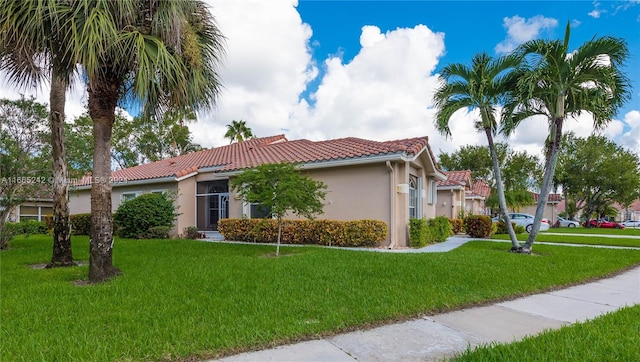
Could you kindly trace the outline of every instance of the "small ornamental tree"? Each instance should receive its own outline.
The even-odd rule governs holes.
[[[316,215],[322,213],[327,186],[323,182],[314,180],[307,176],[300,175],[293,164],[281,163],[277,164],[264,164],[252,169],[243,172],[230,181],[231,188],[241,196],[246,203],[258,203],[271,211],[272,216],[277,219],[278,229],[276,255],[278,257],[282,231],[282,218],[288,212],[311,219]]]

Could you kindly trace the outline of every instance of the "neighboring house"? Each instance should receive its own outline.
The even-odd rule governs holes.
[[[51,193],[51,189],[47,187],[43,187],[43,188],[36,190],[34,194],[19,205],[13,208],[9,214],[8,213],[7,221],[12,222],[16,222],[32,220],[43,221],[46,215],[53,215],[53,202]]]
[[[615,219],[621,221],[630,220],[640,220],[640,199],[636,200],[627,207],[617,204],[614,205],[618,210],[618,214]]]
[[[558,215],[564,208],[561,206],[562,210],[559,209],[559,205],[563,199],[563,195],[555,193],[550,193],[548,197],[547,203],[544,210],[543,217],[549,220],[551,225],[554,225],[557,219]],[[540,195],[537,193],[532,193],[534,204],[522,207],[517,210],[510,210],[513,212],[518,212],[528,214],[535,215],[538,201],[539,203]]]
[[[462,171],[442,171],[448,179],[437,182],[437,197],[438,203],[436,209],[436,216],[445,216],[449,218],[457,218],[463,215],[483,215],[487,214],[485,202],[490,193],[490,188],[486,182],[481,180],[474,181],[471,176],[471,171],[466,170]]]
[[[222,218],[260,217],[264,216],[259,207],[244,203],[237,194],[230,191],[229,180],[244,170],[261,164],[285,162],[298,164],[305,175],[324,182],[328,187],[322,219],[347,220],[372,219],[384,221],[389,226],[389,234],[385,245],[391,247],[403,247],[408,245],[408,219],[414,217],[434,217],[437,200],[435,183],[446,178],[438,168],[426,137],[380,142],[354,138],[346,138],[314,142],[307,140],[287,140],[283,135],[248,140],[113,172],[112,204],[114,212],[122,202],[144,193],[170,191],[175,191],[179,215],[173,233],[181,233],[187,226],[196,226],[200,231],[217,230],[217,222]],[[70,209],[72,214],[90,212],[90,178],[86,178],[70,192]]]

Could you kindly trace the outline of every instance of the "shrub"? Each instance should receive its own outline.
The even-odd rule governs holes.
[[[146,238],[151,239],[167,239],[170,237],[170,233],[172,228],[171,226],[157,226],[153,227],[150,227],[147,232]]]
[[[444,242],[448,237],[452,235],[452,227],[450,223],[448,217],[440,216],[435,218],[427,220],[427,225],[430,230],[431,242]]]
[[[188,239],[193,239],[193,240],[197,239],[201,237],[201,235],[197,228],[194,226],[184,227],[182,237]]]
[[[462,233],[464,228],[464,223],[463,219],[457,218],[453,218],[455,219],[449,219],[449,221],[451,225],[453,234],[455,234]]]
[[[25,221],[17,222],[9,222],[5,223],[5,232],[9,236],[7,240],[11,239],[11,237],[16,235],[31,234],[47,234],[48,230],[45,221],[30,220]]]
[[[431,238],[429,234],[430,232],[427,224],[427,220],[423,219],[409,219],[409,239],[411,247],[422,247],[426,246]]]
[[[496,234],[508,234],[508,231],[506,227],[506,223],[502,220],[501,220],[496,223],[494,223],[496,227],[495,235]],[[512,226],[516,234],[520,234],[525,232],[525,228],[512,222]]]
[[[489,216],[483,215],[472,215],[465,218],[465,226],[467,234],[472,237],[481,238],[486,238],[491,236],[495,231],[496,227]]]
[[[70,215],[70,221],[72,233],[74,235],[90,235],[91,223],[91,213],[84,213],[82,214],[78,214]]]
[[[385,240],[387,235],[387,227],[384,222],[373,220],[343,221],[321,220],[283,220],[282,231],[282,243],[293,244],[312,244],[346,246],[350,247],[359,246],[373,246]],[[276,243],[278,233],[277,220],[271,219],[223,219],[218,222],[218,231],[228,240],[265,243]]]
[[[48,230],[50,230],[54,228],[53,217],[53,215],[45,215],[43,219],[46,225]]]
[[[148,237],[151,228],[162,226],[167,227],[171,229],[177,216],[173,200],[164,194],[156,193],[147,193],[121,204],[114,215],[114,220],[117,225],[117,232],[119,236],[127,238],[136,238],[140,239]]]

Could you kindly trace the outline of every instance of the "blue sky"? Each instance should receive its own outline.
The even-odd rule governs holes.
[[[289,139],[323,140],[345,137],[357,137],[380,141],[428,135],[434,153],[452,152],[464,145],[487,143],[485,137],[470,126],[478,114],[462,110],[453,116],[450,123],[453,137],[445,138],[438,134],[433,125],[434,113],[432,96],[440,80],[438,73],[445,65],[453,62],[468,63],[475,53],[485,51],[495,57],[532,38],[562,39],[567,21],[572,23],[571,48],[575,47],[595,36],[612,36],[624,38],[628,43],[631,55],[625,70],[633,85],[633,97],[602,133],[625,147],[640,154],[640,0],[626,1],[342,1],[280,0],[206,0],[226,40],[226,54],[220,68],[223,90],[216,108],[199,114],[197,123],[190,125],[195,141],[208,148],[229,143],[223,137],[227,125],[233,120],[244,120],[259,137],[285,133]],[[540,155],[547,131],[546,119],[529,119],[507,141],[514,149]],[[82,113],[87,96],[83,86],[78,86],[68,93],[66,111],[68,120]],[[565,128],[584,138],[594,132],[589,114],[576,119],[568,119]],[[18,98],[21,91],[3,81],[4,76],[0,72],[0,90],[3,97]],[[38,89],[21,90],[44,102],[48,102],[48,88],[46,84]]]

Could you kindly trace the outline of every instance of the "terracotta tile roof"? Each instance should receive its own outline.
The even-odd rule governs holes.
[[[285,162],[294,163],[310,163],[337,160],[347,160],[379,155],[416,155],[426,147],[434,163],[435,159],[428,145],[428,137],[419,137],[399,140],[380,142],[351,137],[347,138],[313,142],[305,139],[288,141],[284,135],[252,139],[224,146],[209,149],[155,162],[112,172],[112,179],[117,180],[135,181],[171,177],[180,178],[195,172],[203,168],[215,167],[217,172],[238,170],[257,166],[261,164]],[[77,186],[88,185],[91,178],[85,178]]]
[[[447,179],[442,181],[438,181],[436,185],[439,187],[456,186],[460,186],[464,187],[470,185],[471,179],[471,171],[467,170],[462,171],[442,171],[447,177]]]
[[[563,200],[563,198],[562,194],[552,193],[551,192],[548,196],[548,203],[552,203],[553,202],[558,203]],[[537,193],[533,193],[534,192],[531,193],[534,199],[534,202],[538,202],[540,198],[540,195]]]
[[[472,185],[471,187],[470,194],[473,195],[484,197],[485,199],[489,197],[491,192],[491,187],[483,180],[479,180],[475,181],[472,181]]]

